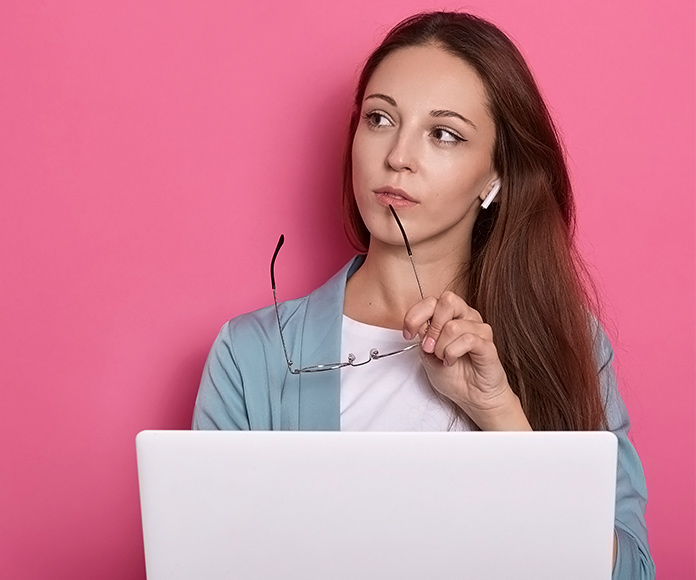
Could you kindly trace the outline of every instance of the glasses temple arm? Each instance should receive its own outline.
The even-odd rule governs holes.
[[[420,293],[421,299],[424,299],[422,288],[417,272],[416,267],[414,262],[410,245],[405,231],[400,221],[396,212],[391,204],[389,204],[389,208],[400,230],[402,235],[405,242],[406,247]]]
[[[276,293],[276,289],[274,271],[275,261],[280,250],[284,243],[284,235],[281,234],[272,258],[270,269],[271,281],[276,317],[278,324],[279,332],[284,353],[287,364],[291,372],[293,372],[292,366],[293,364],[292,360],[289,358],[282,330]]]

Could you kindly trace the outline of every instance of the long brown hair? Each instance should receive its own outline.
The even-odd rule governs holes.
[[[492,327],[498,352],[512,389],[518,395],[533,430],[589,430],[605,428],[606,421],[593,352],[593,337],[596,330],[589,280],[574,245],[575,216],[572,189],[559,136],[532,74],[518,50],[506,35],[489,22],[466,13],[437,12],[414,15],[398,24],[366,61],[357,86],[344,162],[344,224],[349,240],[360,253],[368,250],[370,235],[357,209],[352,184],[352,144],[357,128],[366,85],[383,59],[398,48],[433,44],[462,59],[476,70],[487,90],[489,109],[497,129],[493,163],[503,185],[492,208],[480,211],[473,232],[470,264],[463,264],[460,276],[452,284]]]

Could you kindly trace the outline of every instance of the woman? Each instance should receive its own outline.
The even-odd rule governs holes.
[[[397,25],[368,59],[358,83],[344,168],[344,204],[347,234],[361,254],[326,284],[308,296],[236,318],[223,327],[207,361],[194,415],[194,429],[447,430],[581,430],[612,429],[619,441],[614,578],[635,580],[654,577],[643,516],[646,496],[644,478],[638,457],[626,436],[630,424],[611,369],[612,350],[592,311],[573,243],[574,204],[563,152],[552,120],[523,58],[509,39],[492,24],[467,14],[434,13],[414,16]]]

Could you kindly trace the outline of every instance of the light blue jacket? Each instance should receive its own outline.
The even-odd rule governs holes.
[[[280,341],[274,307],[270,306],[238,317],[225,324],[214,343],[205,366],[193,416],[193,429],[316,430],[340,430],[340,372],[290,374],[288,370]],[[618,465],[615,525],[618,538],[618,556],[612,580],[652,580],[656,574],[649,552],[644,514],[647,496],[644,475],[638,455],[627,437],[630,424],[626,409],[618,391],[612,366],[613,352],[605,333],[599,329],[595,350],[601,386],[606,398],[606,408],[609,428],[618,437]],[[364,256],[357,256],[325,284],[306,297],[278,304],[288,353],[296,367],[339,362],[343,306],[346,280],[361,266]]]

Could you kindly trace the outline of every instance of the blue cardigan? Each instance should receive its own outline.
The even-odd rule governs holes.
[[[235,318],[224,325],[213,345],[205,366],[193,416],[193,429],[316,430],[340,430],[340,372],[292,374],[288,372],[278,331],[275,310],[271,306]],[[649,580],[655,577],[655,568],[649,552],[644,514],[647,495],[643,470],[637,454],[627,436],[630,424],[626,409],[618,391],[612,366],[613,352],[606,336],[600,327],[596,341],[595,352],[602,391],[605,397],[609,428],[618,437],[618,464],[615,527],[618,538],[618,556],[612,580]],[[305,297],[279,304],[279,311],[288,353],[297,367],[339,361],[343,307],[346,281],[362,264],[364,257],[359,255],[321,287]]]

